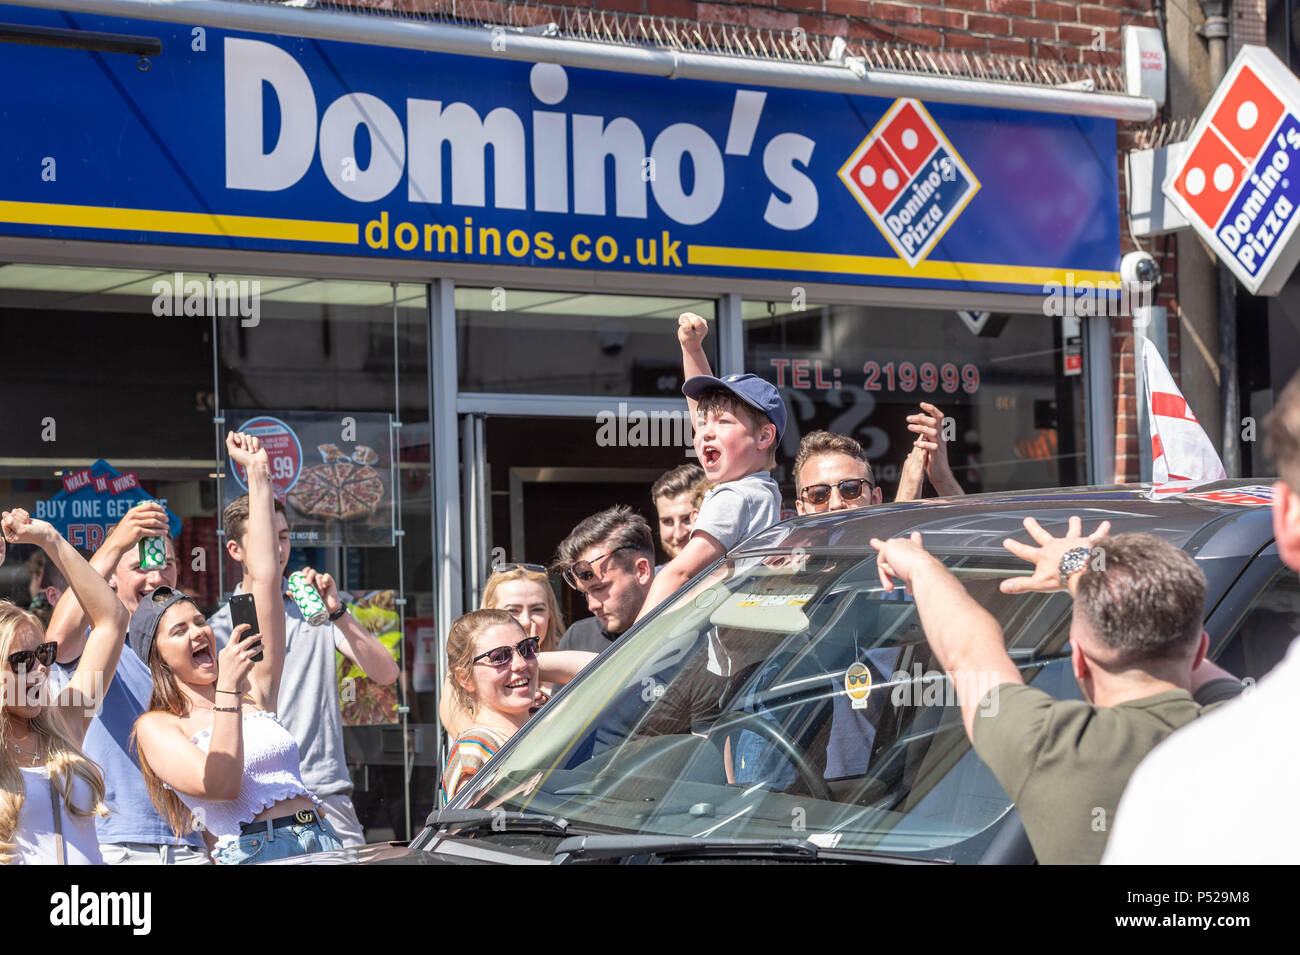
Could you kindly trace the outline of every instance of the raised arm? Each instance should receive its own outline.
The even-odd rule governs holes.
[[[66,578],[71,590],[90,618],[91,631],[77,669],[59,697],[59,705],[69,707],[68,712],[80,717],[71,721],[70,729],[80,743],[112,680],[122,649],[129,620],[124,607],[105,581],[48,522],[32,519],[26,510],[19,508],[0,515],[0,520],[6,540],[17,543],[32,543],[38,545]]]
[[[920,402],[921,412],[907,417],[909,430],[919,435],[915,445],[927,451],[925,466],[926,473],[939,496],[961,496],[965,493],[953,474],[948,460],[946,439],[943,428],[946,418],[938,407],[928,402]]]
[[[888,540],[872,539],[870,543],[879,552],[878,567],[885,590],[893,591],[891,576],[904,580],[916,604],[924,633],[936,659],[952,678],[967,734],[973,738],[973,724],[981,700],[990,689],[1002,683],[1023,683],[1023,678],[1005,648],[1002,630],[996,620],[972,598],[955,576],[923,547],[920,533],[913,533],[910,540],[899,538]]]
[[[112,577],[121,559],[145,537],[162,537],[170,533],[166,510],[155,501],[131,508],[90,558],[90,567],[105,581]],[[57,661],[64,664],[74,663],[81,657],[87,642],[87,621],[84,607],[73,591],[62,596],[55,607],[47,630],[48,638],[58,644]]]
[[[543,682],[548,682],[562,685],[568,683],[599,654],[589,651],[569,650],[567,651],[549,651],[538,654],[539,668],[539,679]]]
[[[263,660],[254,664],[249,679],[251,696],[258,705],[272,712],[276,710],[285,654],[285,619],[274,519],[274,501],[268,455],[256,437],[240,433],[228,433],[226,442],[229,459],[245,469],[249,494],[249,512],[245,550],[244,573],[251,583],[250,592],[254,597],[263,646]]]
[[[686,312],[679,317],[678,339],[682,349],[684,381],[696,376],[713,374],[702,344],[707,332],[707,321],[695,313]],[[691,423],[695,421],[697,401],[687,398],[689,416]]]
[[[636,619],[637,623],[650,613],[658,604],[675,593],[678,589],[724,554],[725,550],[721,542],[706,532],[696,530],[677,555],[655,574],[649,591]]]
[[[338,648],[348,660],[360,667],[369,679],[380,685],[394,684],[399,675],[398,665],[387,648],[352,616],[349,610],[345,609],[342,615],[334,624],[344,637],[344,643]],[[308,583],[316,587],[331,615],[346,607],[341,598],[333,575],[319,573],[308,566],[301,571]]]

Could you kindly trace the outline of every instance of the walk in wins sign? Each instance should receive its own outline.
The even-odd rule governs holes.
[[[1300,258],[1300,213],[1300,80],[1265,46],[1243,46],[1193,130],[1182,164],[1171,169],[1162,190],[1253,295],[1274,295],[1283,287]]]

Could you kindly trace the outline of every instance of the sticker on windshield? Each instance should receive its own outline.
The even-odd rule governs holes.
[[[845,678],[845,689],[853,709],[864,709],[867,705],[872,681],[870,672],[866,665],[860,662],[856,662],[846,669]]]

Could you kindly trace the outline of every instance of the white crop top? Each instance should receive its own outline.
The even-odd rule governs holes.
[[[19,864],[57,864],[58,857],[49,777],[45,766],[33,768],[20,767],[25,788],[25,793],[13,839],[15,846],[14,863]],[[58,801],[66,862],[70,865],[103,865],[94,816],[73,816],[67,810],[60,795]],[[73,786],[73,802],[78,808],[90,810],[92,804],[92,794],[89,785],[77,776]]]
[[[208,800],[177,792],[178,796],[205,829],[219,840],[238,839],[242,823],[251,822],[259,813],[280,801],[300,796],[308,796],[319,805],[320,801],[307,789],[300,776],[298,746],[296,740],[279,722],[274,713],[262,709],[243,713],[244,774],[239,794],[235,799],[226,801]],[[209,749],[211,730],[204,729],[190,739],[206,753]]]

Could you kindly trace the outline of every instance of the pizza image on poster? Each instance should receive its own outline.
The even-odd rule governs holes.
[[[285,503],[291,540],[295,546],[341,545],[350,546],[391,546],[393,521],[389,445],[390,418],[387,414],[296,412],[226,411],[226,418],[240,430],[259,437],[269,454],[275,496]],[[247,490],[246,476],[238,466],[230,468],[235,481],[226,482],[226,504]]]

